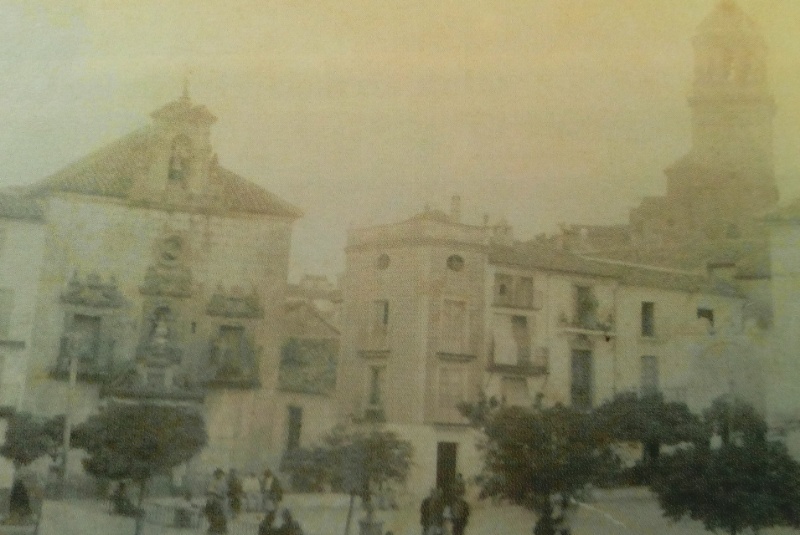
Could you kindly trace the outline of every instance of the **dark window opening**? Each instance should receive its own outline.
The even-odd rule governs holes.
[[[647,337],[651,337],[655,336],[655,327],[654,320],[655,304],[652,302],[641,302],[641,335]]]
[[[659,392],[659,370],[657,357],[652,355],[645,355],[641,357],[641,391],[643,395],[653,394]]]
[[[586,328],[594,328],[596,324],[596,313],[598,305],[592,287],[586,286],[576,286],[575,318],[579,326]]]
[[[526,316],[512,316],[511,320],[513,337],[517,347],[517,364],[521,366],[529,365],[531,358],[530,335],[527,318]]]
[[[287,435],[286,450],[292,450],[297,449],[300,445],[302,427],[303,409],[297,406],[288,406],[287,421]]]
[[[592,352],[589,350],[573,350],[571,361],[571,403],[574,408],[580,410],[586,410],[591,409],[593,401],[593,375]]]

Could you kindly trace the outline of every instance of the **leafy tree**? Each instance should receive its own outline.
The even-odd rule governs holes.
[[[406,479],[410,469],[413,450],[410,442],[401,439],[395,432],[373,429],[365,431],[339,426],[323,437],[320,444],[311,448],[298,448],[287,452],[282,463],[282,469],[290,474],[294,481],[309,481],[313,490],[320,490],[326,485],[361,498],[367,512],[367,518],[371,522],[374,509],[372,500],[374,492],[390,482],[403,483]]]
[[[204,420],[197,411],[184,407],[154,404],[113,404],[106,407],[76,428],[73,433],[73,445],[86,451],[88,455],[83,461],[85,470],[94,476],[116,480],[130,479],[139,485],[139,508],[144,498],[147,484],[153,475],[166,473],[173,468],[188,461],[206,445],[207,437]],[[136,522],[136,534],[142,529],[141,517]]]
[[[762,442],[766,439],[768,428],[764,419],[752,406],[738,399],[729,400],[726,395],[715,400],[704,413],[705,432],[709,438],[713,433],[719,436],[724,444],[728,444],[732,438],[746,442]]]
[[[703,435],[704,429],[701,421],[684,403],[665,402],[661,393],[656,393],[640,396],[633,392],[625,392],[604,403],[595,410],[596,424],[609,433],[612,438],[618,441],[635,442],[642,444],[643,463],[648,464],[654,463],[658,460],[662,445],[673,445],[696,440]]]
[[[533,533],[544,535],[555,535],[559,518],[554,517],[553,501],[558,498],[564,511],[571,506],[574,498],[590,483],[600,483],[617,464],[609,436],[594,425],[590,415],[559,405],[550,408],[492,407],[487,400],[483,400],[484,406],[468,406],[461,408],[485,432],[485,440],[482,446],[485,463],[485,473],[482,479],[482,495],[505,498],[535,511],[540,516]]]
[[[664,459],[651,486],[659,501],[665,516],[674,520],[687,516],[700,521],[711,531],[722,530],[732,535],[740,533],[749,528],[756,532],[763,528],[778,526],[800,527],[800,466],[791,458],[783,444],[767,440],[765,423],[752,408],[740,402],[729,405],[723,400],[714,403],[706,413],[707,433],[706,440],[679,450]],[[720,447],[711,447],[711,433],[718,431],[723,423],[726,430]],[[735,425],[743,425],[741,431]]]
[[[51,456],[54,461],[57,459],[62,442],[65,417],[61,415],[51,418],[36,417],[28,412],[16,413],[11,417],[6,431],[4,444],[0,448],[0,455],[12,461],[16,467],[25,466],[46,455]]]

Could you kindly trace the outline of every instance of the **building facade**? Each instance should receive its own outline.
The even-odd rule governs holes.
[[[445,487],[457,472],[472,477],[481,466],[474,433],[458,409],[461,403],[475,401],[483,394],[510,405],[563,404],[587,410],[623,391],[662,392],[667,399],[684,401],[697,410],[736,387],[749,390],[748,398],[763,405],[756,364],[743,331],[741,294],[719,274],[700,275],[589,259],[550,246],[509,241],[509,225],[477,226],[461,223],[456,198],[450,214],[430,210],[397,224],[352,230],[349,235],[346,270],[343,280],[343,321],[337,392],[342,418],[381,422],[409,439],[415,447],[415,466],[410,485],[413,492],[423,492],[433,485]]]
[[[219,164],[211,143],[211,127],[217,118],[186,95],[152,113],[152,123],[19,193],[9,201],[16,206],[36,205],[41,237],[24,246],[33,257],[26,268],[17,265],[26,258],[4,258],[3,267],[10,284],[27,292],[24,302],[31,310],[11,315],[29,322],[30,334],[25,343],[24,391],[14,408],[44,415],[69,412],[74,423],[80,422],[109,400],[120,402],[153,401],[194,405],[204,411],[209,435],[208,446],[196,462],[201,469],[237,467],[254,469],[278,457],[285,432],[277,395],[291,228],[300,211]],[[77,376],[73,394],[69,395],[70,374]]]

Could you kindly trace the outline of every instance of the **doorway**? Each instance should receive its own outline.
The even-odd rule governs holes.
[[[571,403],[573,408],[580,410],[586,410],[591,409],[593,401],[593,377],[592,352],[589,350],[581,350],[573,349],[572,354],[571,395]]]
[[[452,485],[456,477],[457,455],[457,443],[451,442],[440,442],[437,444],[436,479],[436,487],[446,492]]]

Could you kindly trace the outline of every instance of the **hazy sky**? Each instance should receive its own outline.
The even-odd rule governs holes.
[[[428,203],[447,208],[451,194],[460,193],[469,221],[506,216],[521,239],[555,229],[559,222],[620,223],[643,196],[664,192],[663,168],[687,151],[689,144],[688,96],[692,71],[691,35],[718,0],[320,0],[312,1],[122,0],[72,1],[0,0],[0,115],[0,180],[4,184],[28,184],[149,121],[150,112],[180,95],[184,77],[189,74],[193,101],[207,105],[219,118],[213,138],[220,162],[301,207],[307,215],[295,226],[292,271],[334,274],[341,269],[346,228],[405,219]],[[800,194],[800,3],[796,0],[739,0],[739,4],[761,25],[770,48],[772,86],[777,105],[775,154],[777,175],[784,200]]]

